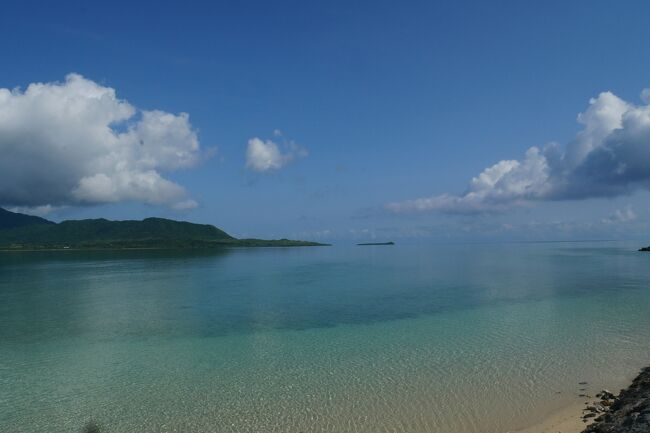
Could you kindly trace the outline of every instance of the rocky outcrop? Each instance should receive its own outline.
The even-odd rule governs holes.
[[[583,433],[650,433],[650,366],[642,371],[629,387],[616,396],[605,390],[596,396],[601,399],[599,403],[587,405],[583,419],[595,418],[594,423],[587,427]]]

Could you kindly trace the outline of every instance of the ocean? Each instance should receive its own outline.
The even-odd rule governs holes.
[[[650,253],[637,253],[638,244],[626,242],[517,243],[226,249],[215,251],[118,251],[0,252],[0,432],[80,432],[92,422],[102,432],[164,432],[393,432],[496,433],[520,429],[607,386],[616,392],[650,362]]]

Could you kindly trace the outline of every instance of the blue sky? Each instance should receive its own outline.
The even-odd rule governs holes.
[[[472,178],[502,160],[525,161],[528,148],[555,142],[563,149],[586,127],[575,120],[590,107],[590,100],[608,90],[629,104],[643,106],[639,94],[650,85],[647,26],[650,4],[643,1],[589,1],[414,2],[109,2],[58,2],[47,5],[26,1],[5,3],[0,18],[0,86],[23,98],[30,83],[44,83],[51,88],[72,88],[66,76],[72,73],[102,89],[113,88],[117,99],[135,107],[133,117],[107,125],[119,134],[146,117],[143,112],[189,113],[187,124],[175,117],[185,133],[194,133],[201,149],[193,149],[191,138],[183,146],[194,155],[183,165],[162,159],[144,169],[142,162],[152,155],[138,157],[136,176],[155,171],[176,201],[123,191],[109,196],[90,191],[98,175],[114,169],[91,161],[77,179],[91,179],[85,190],[68,177],[57,191],[29,201],[13,190],[29,191],[27,176],[0,177],[7,187],[0,191],[0,205],[32,212],[52,204],[48,217],[56,220],[104,216],[121,220],[156,215],[214,224],[237,236],[343,239],[465,240],[470,239],[570,239],[641,237],[647,232],[650,210],[645,178],[587,181],[581,191],[583,169],[525,184],[527,191],[466,198]],[[42,144],[25,132],[46,127],[57,109],[27,119],[24,131],[0,127],[0,145],[5,161],[25,173],[57,172],[47,160],[49,146],[60,146],[68,137]],[[71,151],[59,170],[68,176],[82,162],[79,150]],[[279,153],[272,168],[250,163],[255,155],[268,163],[269,140]],[[262,154],[246,155],[254,138],[259,138]],[[85,149],[84,136],[69,138]],[[423,206],[413,206],[416,199],[428,199]],[[42,185],[57,183],[50,176]],[[622,185],[613,191],[608,182]],[[44,105],[36,95],[33,104]],[[29,153],[21,140],[29,141]]]

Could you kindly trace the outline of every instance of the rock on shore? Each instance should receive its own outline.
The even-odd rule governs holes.
[[[603,413],[596,418],[594,423],[587,427],[583,433],[646,433],[650,432],[650,367],[643,370],[627,389],[621,391],[618,397],[614,397],[610,395],[605,395],[605,401],[612,401],[611,406]]]

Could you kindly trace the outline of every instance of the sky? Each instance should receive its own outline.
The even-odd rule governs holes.
[[[238,237],[293,238],[328,241],[395,240],[404,242],[530,240],[644,239],[650,226],[650,97],[649,3],[645,1],[372,1],[54,2],[6,1],[0,16],[0,206],[59,220],[85,218],[136,219],[159,216],[215,225]]]

